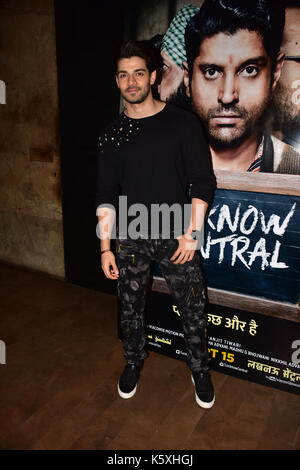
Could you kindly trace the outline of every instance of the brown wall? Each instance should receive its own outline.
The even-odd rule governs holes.
[[[0,0],[0,80],[4,81],[6,86],[6,104],[0,104],[0,259],[12,263],[42,271],[58,277],[64,277],[64,263],[62,217],[58,117],[58,106],[54,6],[52,0]]]

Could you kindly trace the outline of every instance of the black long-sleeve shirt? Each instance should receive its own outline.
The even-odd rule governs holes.
[[[96,207],[109,204],[114,205],[118,214],[119,195],[127,196],[127,208],[136,203],[144,204],[151,214],[151,204],[178,204],[183,208],[185,204],[191,204],[191,198],[198,198],[210,203],[216,184],[209,148],[204,138],[201,123],[195,115],[178,107],[167,103],[161,111],[151,116],[139,119],[129,118],[123,113],[101,133],[97,147],[97,168]],[[137,216],[128,216],[128,224]],[[192,184],[190,196],[188,189]]]

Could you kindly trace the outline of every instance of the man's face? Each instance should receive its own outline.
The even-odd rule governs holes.
[[[156,75],[155,71],[150,74],[147,68],[145,60],[137,56],[134,56],[128,59],[119,59],[116,77],[117,84],[120,90],[123,99],[129,103],[134,104],[142,103],[151,94],[151,85],[154,83]]]
[[[188,71],[185,72],[185,83],[187,87],[187,93],[191,96],[194,109],[203,121],[206,128],[211,145],[220,148],[236,148],[255,131],[265,113],[269,100],[271,91],[275,86],[280,74],[280,68],[278,63],[272,84],[270,59],[265,51],[261,37],[258,33],[242,29],[231,35],[220,33],[204,40],[201,44],[198,57],[194,60],[191,83],[188,80]]]
[[[300,127],[300,100],[299,96],[300,78],[300,59],[296,60],[285,60],[283,65],[282,72],[278,86],[275,91],[273,99],[278,115],[279,122],[276,127],[288,128],[294,124]],[[285,25],[282,45],[281,50],[287,56],[300,56],[300,33],[299,29],[300,21],[300,8],[287,8]]]
[[[163,63],[163,70],[161,83],[158,87],[159,94],[162,101],[167,101],[172,95],[176,94],[178,89],[183,82],[183,69],[178,66],[164,51],[161,51],[161,55]]]

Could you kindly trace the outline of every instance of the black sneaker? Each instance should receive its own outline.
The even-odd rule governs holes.
[[[197,404],[201,407],[207,409],[212,407],[215,401],[215,395],[209,372],[204,373],[202,372],[192,372],[192,381],[195,387],[195,396]]]
[[[132,364],[127,364],[119,380],[118,385],[118,393],[122,398],[127,399],[133,397],[136,392],[137,388],[137,384],[142,366],[142,364],[138,365]]]

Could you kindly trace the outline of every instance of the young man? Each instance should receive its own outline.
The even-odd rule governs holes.
[[[211,150],[214,169],[234,171],[255,171],[298,174],[300,169],[300,155],[294,151],[292,157],[288,148],[264,131],[266,112],[273,92],[279,80],[284,56],[280,51],[284,22],[284,7],[278,2],[267,0],[240,1],[232,0],[205,0],[199,12],[188,23],[185,34],[187,60],[184,81],[195,111],[201,119],[205,127]],[[294,163],[291,167],[291,157]]]
[[[195,386],[196,402],[204,408],[209,408],[214,404],[215,396],[209,373],[206,338],[205,289],[196,242],[192,238],[192,230],[201,231],[205,212],[212,198],[216,183],[208,147],[204,140],[201,126],[194,114],[154,99],[152,95],[151,87],[155,81],[156,73],[151,50],[142,42],[130,41],[123,46],[117,65],[116,80],[127,109],[100,135],[98,149],[98,176],[96,201],[101,240],[101,260],[103,271],[108,279],[117,280],[117,288],[121,306],[120,321],[124,351],[127,364],[118,384],[120,397],[129,398],[135,394],[141,369],[147,354],[145,348],[144,313],[146,297],[150,279],[150,267],[153,260],[157,261],[165,278],[174,301],[180,310],[187,349],[187,359]],[[188,222],[182,218],[169,221],[169,227],[164,227],[165,217],[158,223],[153,214],[158,204],[176,211],[176,216],[185,205],[190,207]],[[116,213],[118,213],[116,246],[116,259],[110,248],[111,233]],[[144,216],[137,226],[133,213],[137,206]],[[121,196],[127,198],[128,214],[124,214],[124,207],[117,203]],[[189,185],[192,184],[192,205],[188,196]],[[125,225],[121,222],[125,217],[127,221]]]

